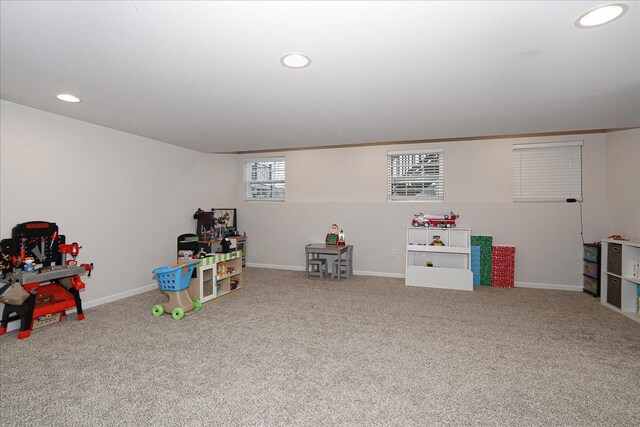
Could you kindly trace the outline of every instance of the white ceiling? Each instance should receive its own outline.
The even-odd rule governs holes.
[[[224,152],[407,140],[581,130],[640,126],[640,3],[630,0],[628,14],[606,26],[584,30],[573,25],[580,13],[607,1],[493,2],[215,2],[2,2],[0,12],[1,98],[21,104],[205,152]],[[310,67],[298,70],[283,68],[279,59],[287,52],[303,52],[313,59]],[[78,105],[60,102],[54,96],[59,93],[71,93],[83,99]]]

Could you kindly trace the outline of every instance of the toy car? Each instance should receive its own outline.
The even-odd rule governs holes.
[[[414,215],[412,222],[412,226],[417,227],[429,227],[450,228],[456,226],[456,220],[460,215],[454,214],[451,210],[450,214],[439,215],[425,214],[421,213]]]
[[[425,226],[425,222],[424,217],[422,213],[421,213],[414,215],[411,225],[415,227],[421,226],[423,227]]]

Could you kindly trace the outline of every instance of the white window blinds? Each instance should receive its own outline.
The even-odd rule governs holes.
[[[285,195],[285,157],[277,157],[275,158],[268,158],[246,159],[244,163],[245,187],[245,200],[251,200],[284,201]]]
[[[519,144],[513,146],[513,201],[564,201],[568,198],[582,199],[582,141],[569,142],[530,144]]]
[[[389,151],[387,164],[388,174],[387,196],[389,201],[400,200],[428,200],[443,201],[444,195],[444,156],[443,149],[431,149],[427,150],[405,151]]]

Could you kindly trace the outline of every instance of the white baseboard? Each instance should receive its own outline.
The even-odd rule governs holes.
[[[580,286],[569,285],[553,284],[542,283],[522,282],[515,282],[513,286],[520,288],[546,289],[551,290],[556,290],[569,291],[580,292],[584,289]]]
[[[280,265],[267,264],[251,263],[246,263],[246,267],[264,268],[269,269],[287,270],[294,271],[304,271],[305,269],[306,268],[300,266]]]
[[[125,298],[139,294],[155,289],[158,289],[158,286],[156,282],[137,288],[125,291],[119,293],[82,303],[83,310],[112,302]]]
[[[579,286],[541,283],[525,282],[515,282],[514,286],[517,287],[524,288],[543,289],[581,292],[583,287]],[[302,266],[280,265],[252,263],[247,263],[246,266],[249,267],[273,269],[296,271],[303,271],[306,269]],[[405,274],[401,273],[376,272],[374,271],[354,271],[354,275],[362,275],[379,277],[400,278],[405,278]]]
[[[354,270],[354,275],[360,275],[371,276],[380,277],[399,278],[404,279],[406,274],[400,273],[377,272],[369,271],[358,271]]]
[[[83,310],[98,306],[112,302],[149,291],[158,288],[157,282],[140,287],[115,294],[85,302],[86,301],[82,301],[82,306]],[[9,323],[7,327],[7,331],[11,331],[19,329],[20,323],[18,319]],[[76,312],[75,308],[66,311],[68,315]]]
[[[246,266],[249,267],[261,268],[274,269],[296,271],[305,271],[305,268],[301,266],[277,265],[269,264],[247,263]],[[382,277],[399,278],[403,278],[406,276],[404,274],[400,273],[372,272],[374,271],[360,271],[354,270],[354,275],[360,275]]]

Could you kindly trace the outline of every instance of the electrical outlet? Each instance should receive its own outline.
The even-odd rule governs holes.
[[[392,248],[391,251],[391,257],[393,258],[397,257],[397,250],[396,248]]]

